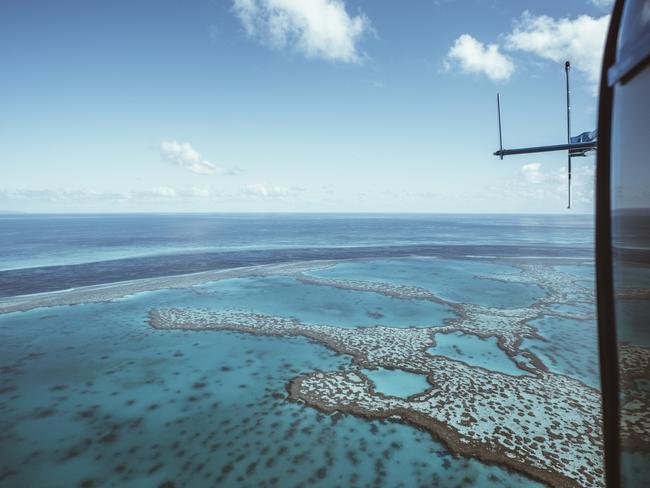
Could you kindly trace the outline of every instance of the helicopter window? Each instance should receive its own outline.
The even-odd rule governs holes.
[[[633,75],[614,87],[614,104],[612,122],[611,184],[612,200],[612,242],[615,312],[619,368],[619,400],[621,459],[621,477],[624,486],[640,486],[650,477],[650,453],[648,413],[650,409],[650,384],[648,373],[650,366],[650,328],[647,320],[650,315],[650,187],[650,167],[645,139],[650,121],[650,99],[647,94],[650,83],[650,67],[641,68],[628,65]],[[650,1],[629,2],[623,15],[618,63],[629,58],[630,47],[638,46],[638,40],[650,32]]]

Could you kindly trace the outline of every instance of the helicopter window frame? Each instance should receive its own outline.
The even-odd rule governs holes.
[[[622,59],[608,69],[607,78],[609,87],[612,87],[618,83],[624,84],[642,70],[646,65],[650,63],[650,22],[642,32],[633,39],[620,48],[623,53]]]
[[[599,94],[597,163],[596,168],[596,267],[598,330],[604,443],[605,477],[607,486],[620,486],[619,395],[618,355],[614,313],[613,267],[612,240],[611,195],[611,144],[613,97],[613,86],[608,82],[610,70],[617,65],[616,60],[621,19],[625,1],[617,0],[613,9],[604,51]]]

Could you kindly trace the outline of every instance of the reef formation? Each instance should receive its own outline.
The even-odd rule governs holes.
[[[447,305],[458,317],[429,328],[395,328],[386,326],[347,328],[302,323],[296,319],[235,310],[158,309],[150,311],[150,324],[157,329],[226,330],[269,336],[301,336],[319,342],[340,354],[351,355],[354,368],[341,371],[313,371],[295,376],[287,386],[288,398],[328,413],[339,412],[375,419],[383,419],[406,423],[429,432],[446,443],[452,452],[502,465],[554,486],[603,486],[600,392],[576,379],[551,372],[535,354],[521,347],[524,338],[542,338],[530,321],[549,314],[585,320],[592,316],[553,311],[551,304],[593,303],[593,291],[575,283],[574,277],[543,264],[516,264],[520,272],[499,276],[478,278],[537,283],[547,294],[529,307],[508,309],[453,302],[422,288],[385,282],[325,278],[310,274],[308,269],[287,272],[303,283],[376,293],[407,300],[428,300]],[[515,376],[467,364],[462,361],[431,353],[437,334],[460,332],[485,338],[496,337],[498,345],[522,371],[523,375]],[[406,398],[389,396],[376,391],[372,382],[362,371],[368,369],[385,368],[426,375],[430,388]]]

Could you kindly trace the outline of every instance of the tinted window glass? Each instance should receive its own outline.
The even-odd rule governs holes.
[[[626,84],[615,87],[612,137],[612,209],[615,307],[619,352],[620,394],[620,419],[622,454],[621,463],[624,486],[642,486],[650,476],[650,407],[650,326],[650,201],[650,169],[647,140],[650,123],[650,99],[647,92],[650,87],[650,68],[645,69]]]

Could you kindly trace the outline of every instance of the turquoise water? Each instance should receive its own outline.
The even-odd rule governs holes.
[[[197,287],[198,292],[211,293],[202,301],[208,306],[215,308],[231,308],[275,315],[294,317],[305,323],[318,324],[325,324],[343,327],[387,325],[394,327],[406,327],[413,326],[428,327],[442,325],[444,319],[456,317],[447,307],[430,301],[402,300],[375,293],[370,293],[301,283],[292,278],[282,277],[270,277],[266,278],[248,278],[227,280]]]
[[[498,372],[516,376],[528,374],[527,372],[519,369],[509,356],[497,346],[497,341],[495,337],[483,338],[473,335],[454,332],[455,333],[435,334],[436,345],[426,351],[432,355],[440,355],[461,361],[471,366],[475,366]]]
[[[586,264],[574,265],[559,264],[552,267],[556,270],[573,276],[586,281],[595,281],[595,270],[594,263],[584,263]]]
[[[535,339],[524,339],[521,347],[526,348],[535,353],[551,371],[573,377],[595,388],[599,388],[600,384],[597,337],[597,326],[595,320],[575,320],[556,317],[546,317],[529,322],[537,328],[539,333],[545,340]]]
[[[432,386],[427,381],[426,376],[405,371],[399,370],[392,370],[381,368],[374,370],[365,369],[361,371],[373,382],[376,391],[385,395],[396,396],[405,398],[412,395],[423,392]]]
[[[385,281],[424,288],[444,299],[456,302],[466,302],[493,307],[525,307],[545,296],[545,292],[535,284],[519,283],[509,283],[487,279],[475,279],[476,276],[489,277],[498,274],[518,274],[519,270],[511,266],[476,261],[422,258],[409,259],[355,262],[344,262],[330,268],[314,271],[309,274],[330,278]]]
[[[564,313],[582,316],[588,316],[595,317],[596,312],[595,307],[593,303],[577,302],[578,303],[566,304],[553,304],[548,307],[550,310],[555,311],[560,313]]]
[[[595,267],[594,262],[590,264],[574,265],[556,265],[552,267],[558,271],[566,273],[577,279],[578,284],[589,289],[595,289],[596,280],[595,273]]]
[[[0,486],[157,486],[169,481],[178,486],[396,486],[537,486],[532,481],[501,468],[452,455],[428,434],[404,425],[362,419],[351,416],[327,416],[305,406],[286,401],[285,384],[297,374],[316,369],[330,370],[350,366],[349,358],[335,355],[324,347],[299,338],[267,338],[228,332],[157,331],[144,322],[151,305],[199,302],[205,298],[181,289],[136,295],[116,302],[44,309],[0,316],[0,342],[2,346],[2,389],[0,443]]]

